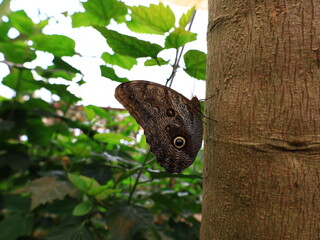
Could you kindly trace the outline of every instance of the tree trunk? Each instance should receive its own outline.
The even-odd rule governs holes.
[[[320,0],[209,0],[208,53],[207,80],[207,97],[213,97],[206,101],[206,115],[210,120],[205,120],[205,160],[203,170],[203,214],[201,232],[201,240],[231,240],[238,239],[259,240],[268,239],[313,240],[320,239]]]

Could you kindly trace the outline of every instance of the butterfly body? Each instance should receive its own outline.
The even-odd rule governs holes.
[[[155,156],[160,165],[166,169],[169,173],[179,173],[192,164],[202,144],[202,135],[203,131],[202,126],[201,109],[199,100],[195,97],[190,100],[174,90],[165,86],[156,83],[145,81],[130,81],[119,85],[116,89],[115,97],[123,105],[142,127],[145,133],[147,142],[150,146],[150,150]]]

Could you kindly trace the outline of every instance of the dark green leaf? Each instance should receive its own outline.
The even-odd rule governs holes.
[[[157,57],[159,58],[155,59],[154,58],[146,60],[144,64],[146,66],[158,66],[165,65],[169,64],[169,60],[167,60],[167,61],[162,58]]]
[[[117,76],[113,68],[110,68],[106,66],[102,65],[100,66],[101,74],[102,76],[110,79],[114,81],[121,82],[121,83],[129,81],[127,78],[121,78]]]
[[[22,63],[31,61],[37,58],[35,52],[28,47],[25,42],[20,41],[16,41],[14,42],[0,42],[0,51],[4,54],[6,59],[11,62],[18,63]]]
[[[92,234],[88,228],[83,224],[81,222],[77,222],[71,223],[73,222],[69,222],[61,225],[57,227],[53,228],[45,238],[47,240],[94,240],[94,238]]]
[[[137,60],[134,58],[128,56],[124,56],[119,54],[114,54],[112,55],[106,52],[104,52],[101,57],[105,62],[110,64],[119,66],[125,69],[130,70],[133,66],[137,64]]]
[[[41,146],[45,146],[49,144],[52,136],[53,134],[53,129],[49,127],[46,127],[41,120],[42,119],[27,119],[27,134],[29,142],[32,143],[37,144]]]
[[[195,41],[197,38],[197,34],[195,33],[191,33],[191,32],[186,30],[182,27],[178,27],[180,28],[175,28],[175,30],[168,35],[165,40],[165,48],[175,48],[177,49],[183,46],[187,43],[193,41]]]
[[[19,236],[26,235],[30,235],[34,222],[33,218],[29,215],[21,214],[17,214],[15,215],[11,215],[4,219],[0,222],[0,230],[1,228],[0,240],[16,240]]]
[[[58,57],[67,56],[73,56],[75,53],[75,49],[74,51],[75,44],[74,40],[66,36],[60,35],[50,35],[38,34],[40,35],[31,36],[30,38],[33,42],[33,47],[38,50],[49,52]]]
[[[188,52],[184,54],[184,60],[186,68],[183,70],[192,77],[196,78],[197,79],[205,80],[206,78],[206,54],[203,52],[196,50],[189,50]]]
[[[107,216],[107,222],[113,239],[121,240],[130,239],[133,235],[139,231],[147,228],[153,226],[153,218],[151,214],[148,209],[142,207],[125,205],[121,204],[117,206],[113,206]]]
[[[67,85],[59,84],[54,84],[42,83],[42,86],[51,92],[51,93],[56,94],[62,99],[66,102],[71,103],[69,104],[74,103],[80,100],[82,100],[67,90],[68,86]]]
[[[108,44],[113,50],[113,51],[117,53],[125,56],[129,56],[134,58],[145,57],[149,57],[156,58],[159,52],[163,50],[163,48],[159,45],[151,43],[147,41],[140,40],[134,37],[129,36],[118,33],[118,32],[101,27],[96,27],[97,30],[105,37]]]
[[[127,9],[126,5],[122,2],[115,0],[89,0],[89,1],[82,3],[86,11],[85,13],[75,13],[72,17],[72,27],[91,26],[105,26],[109,24],[112,18],[121,23],[125,18],[126,13],[127,15]]]
[[[185,28],[186,26],[190,21],[195,11],[195,8],[193,7],[186,12],[188,13],[184,13],[179,20],[179,27],[181,27]]]
[[[88,200],[84,201],[80,203],[74,208],[73,213],[74,216],[82,216],[87,214],[92,210],[93,206],[92,202]]]
[[[27,169],[30,164],[30,158],[26,153],[15,151],[9,151],[5,153],[0,155],[0,166],[6,165],[10,167],[12,169],[18,171],[23,171]]]
[[[127,21],[126,23],[129,29],[135,32],[139,33],[143,33],[158,34],[162,35],[170,30],[174,26],[175,22],[175,17],[172,11],[169,6],[164,6],[161,2],[157,5],[152,4],[148,7],[143,6],[131,7],[130,8],[132,12],[131,17],[131,21]]]
[[[34,30],[34,24],[33,22],[27,15],[23,10],[19,10],[21,11],[13,12],[9,15],[10,23],[11,23],[13,27],[15,27],[19,32],[23,34],[30,35]]]

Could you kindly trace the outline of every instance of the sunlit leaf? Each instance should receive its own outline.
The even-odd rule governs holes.
[[[158,34],[162,35],[170,30],[174,26],[175,22],[175,17],[172,11],[169,6],[165,6],[161,3],[157,5],[152,4],[147,7],[145,6],[129,7],[132,12],[130,16],[131,16],[131,20],[126,22],[129,29],[135,32],[139,33],[143,33]]]
[[[82,13],[76,13],[72,15],[72,27],[91,26],[105,26],[109,24],[111,19],[115,19],[118,23],[123,22],[127,13],[127,9],[126,5],[122,2],[115,0],[89,0],[89,1],[82,3],[84,8],[85,8],[86,12]]]
[[[42,88],[38,81],[35,81],[33,76],[31,70],[27,70],[13,69],[10,74],[5,77],[2,82],[5,86],[9,87],[14,90],[20,95],[28,93],[32,93],[34,90]]]
[[[195,12],[195,8],[193,7],[189,9],[186,13],[182,14],[182,15],[179,20],[179,27],[181,27],[185,28],[190,21],[192,17]]]
[[[60,35],[51,35],[37,34],[39,35],[31,36],[30,38],[33,42],[33,47],[38,50],[45,51],[53,54],[58,57],[67,56],[73,56],[75,53],[75,44],[74,40],[66,36]]]
[[[169,60],[167,60],[167,61],[162,58],[159,58],[159,57],[155,59],[154,58],[146,60],[144,63],[145,66],[158,66],[165,65],[169,64]]]
[[[84,110],[90,122],[94,117],[98,116],[111,121],[112,119],[107,111],[102,108],[93,105],[89,105],[84,107]]]
[[[197,34],[195,33],[191,33],[191,32],[186,30],[182,27],[178,27],[180,28],[175,28],[175,30],[168,35],[165,40],[165,48],[175,48],[177,49],[183,46],[187,43],[193,41],[195,41],[197,38]]]
[[[159,52],[163,50],[163,49],[160,45],[151,43],[147,41],[137,39],[137,38],[126,35],[121,34],[115,31],[106,29],[107,28],[100,27],[96,27],[97,30],[105,37],[108,44],[113,50],[113,51],[117,53],[125,56],[129,56],[134,58],[145,57],[149,57],[156,58]]]
[[[20,41],[16,41],[14,42],[0,42],[0,52],[2,52],[7,60],[14,63],[22,63],[31,61],[37,58],[35,52],[28,47],[25,42]]]
[[[75,193],[75,189],[68,182],[62,181],[57,180],[55,177],[44,177],[34,180],[29,183],[24,187],[13,192],[16,193],[30,192],[32,196],[31,209],[32,210],[39,206],[39,205],[49,203],[57,199],[64,199],[66,195],[72,195]]]
[[[130,70],[133,66],[137,64],[137,60],[134,58],[128,56],[124,56],[119,54],[110,54],[106,52],[104,52],[101,57],[105,62],[110,64],[119,66],[125,69]]]
[[[196,50],[190,50],[184,54],[184,61],[186,66],[187,67],[183,70],[192,77],[196,78],[197,79],[205,80],[206,78],[206,54],[203,52]]]
[[[34,30],[34,24],[33,22],[27,15],[23,10],[19,10],[21,11],[12,12],[9,17],[11,25],[14,27],[21,33],[24,34],[31,34]]]
[[[121,82],[121,83],[129,81],[127,78],[121,78],[117,76],[113,68],[108,67],[103,65],[100,66],[101,74],[102,76],[110,79],[114,81]]]

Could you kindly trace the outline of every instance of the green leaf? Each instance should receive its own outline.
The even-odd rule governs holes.
[[[36,69],[37,73],[41,76],[45,77],[46,78],[62,78],[66,80],[72,80],[76,75],[76,73],[81,73],[79,70],[71,66],[71,65],[64,61],[59,57],[55,57],[53,61],[54,65],[50,66],[46,69],[45,69],[38,67]]]
[[[165,40],[165,48],[175,48],[177,49],[183,46],[187,43],[193,41],[195,41],[197,38],[197,34],[195,33],[191,33],[191,32],[186,30],[182,27],[178,27],[180,28],[175,28],[175,30],[168,35]]]
[[[113,238],[112,239],[122,240],[129,239],[136,233],[141,230],[145,229],[154,225],[153,221],[153,217],[149,210],[143,207],[136,206],[132,206],[121,204],[117,206],[112,206],[112,207],[107,216],[107,221],[110,232]]]
[[[184,13],[179,20],[179,27],[185,28],[186,26],[190,21],[195,11],[195,8],[193,7],[186,12],[188,13]]]
[[[128,70],[132,69],[133,66],[137,64],[137,60],[134,58],[128,56],[124,56],[119,54],[113,54],[113,55],[106,52],[104,52],[101,57],[105,62],[114,65],[116,65]]]
[[[89,105],[84,107],[84,111],[86,115],[90,122],[91,120],[97,116],[99,116],[105,119],[112,121],[113,119],[111,118],[109,113],[105,110],[99,107],[93,105]]]
[[[111,19],[115,19],[118,22],[123,22],[127,13],[127,9],[126,5],[122,2],[115,0],[89,0],[89,1],[82,3],[86,11],[85,13],[77,13],[73,14],[72,19],[72,27],[91,26],[104,26],[109,25]]]
[[[50,35],[38,34],[40,35],[31,36],[30,38],[33,42],[33,47],[38,50],[49,52],[58,57],[67,56],[73,56],[75,53],[75,44],[74,40],[66,36],[60,35]]]
[[[0,41],[6,41],[8,40],[8,36],[7,35],[11,27],[11,24],[7,22],[0,22]],[[0,15],[1,17],[1,13]]]
[[[10,22],[14,28],[16,28],[20,33],[28,35],[32,33],[34,30],[34,24],[33,22],[27,15],[23,10],[19,10],[21,11],[13,12],[11,13],[9,17]]]
[[[25,42],[19,41],[15,41],[13,42],[0,42],[0,52],[2,52],[5,56],[6,60],[16,63],[20,63],[20,64],[31,61],[37,58],[35,52],[28,47]]]
[[[51,92],[51,93],[56,94],[63,100],[66,102],[70,103],[68,104],[74,103],[80,100],[82,100],[67,90],[68,86],[69,85],[57,84],[52,84],[41,82],[41,86],[45,88]]]
[[[163,49],[160,45],[151,43],[147,41],[140,40],[134,37],[129,36],[118,33],[118,32],[101,27],[94,27],[105,37],[108,44],[113,50],[115,52],[122,55],[127,56],[134,57],[132,58],[149,57],[156,58],[159,52],[163,50]]]
[[[205,80],[206,78],[206,54],[203,52],[196,50],[190,50],[184,54],[184,60],[186,67],[184,70],[188,75],[197,79]]]
[[[56,227],[52,228],[53,230],[49,232],[47,236],[44,238],[47,240],[94,240],[93,234],[90,231],[85,225],[80,222],[68,222]]]
[[[41,120],[42,119],[27,119],[27,131],[28,141],[31,143],[37,144],[44,147],[45,146],[49,144],[52,136],[53,134],[53,129],[49,127],[46,127]]]
[[[3,80],[2,83],[6,86],[14,90],[19,94],[17,95],[22,95],[28,93],[32,93],[36,90],[41,88],[41,86],[39,82],[34,80],[33,76],[30,70],[28,70],[14,69],[16,68],[12,69],[11,74],[7,75]]]
[[[83,176],[79,176],[74,174],[69,173],[68,176],[69,179],[74,186],[78,189],[84,192],[87,192],[91,187],[94,181],[94,179]]]
[[[125,136],[121,134],[115,133],[99,133],[94,135],[94,139],[101,142],[112,144],[119,144],[121,140],[125,140],[131,142],[135,140],[133,139]]]
[[[162,58],[157,57],[159,58],[155,59],[154,58],[146,60],[144,63],[145,66],[160,66],[169,64],[169,60],[167,60],[167,61]]]
[[[127,78],[121,78],[117,76],[113,68],[108,67],[103,65],[100,66],[101,74],[102,76],[110,79],[114,81],[121,82],[121,83],[129,81]]]
[[[93,205],[91,201],[87,200],[85,201],[84,201],[78,204],[74,209],[72,214],[75,216],[82,216],[87,214],[93,209]]]
[[[18,239],[19,236],[27,235],[29,236],[32,230],[34,222],[34,220],[30,215],[26,214],[17,214],[15,215],[11,215],[4,219],[0,222],[0,230],[1,228],[0,240],[14,240]]]
[[[44,177],[34,180],[29,183],[24,187],[13,192],[15,193],[19,193],[30,192],[32,195],[31,210],[32,210],[39,206],[39,205],[49,203],[53,201],[53,200],[60,199],[60,200],[64,199],[66,195],[72,195],[75,193],[75,189],[68,182],[64,181],[59,181],[54,177]]]
[[[164,6],[161,2],[157,5],[152,4],[148,7],[142,6],[133,7],[129,7],[132,12],[130,16],[131,16],[131,21],[126,22],[128,28],[132,31],[139,33],[159,34],[162,35],[170,30],[174,26],[175,22],[175,17],[172,11],[169,6]]]

